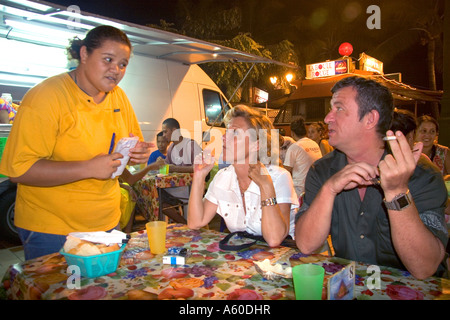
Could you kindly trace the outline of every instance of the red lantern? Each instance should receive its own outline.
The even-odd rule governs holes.
[[[339,53],[343,56],[350,56],[352,54],[353,50],[353,48],[351,44],[347,42],[343,43],[339,46]]]

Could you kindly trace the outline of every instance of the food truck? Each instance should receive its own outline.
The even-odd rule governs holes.
[[[6,0],[0,3],[0,13],[2,18],[0,25],[0,93],[10,93],[20,110],[20,100],[29,89],[46,78],[75,68],[76,64],[68,59],[66,52],[70,40],[76,36],[83,39],[87,31],[99,25],[111,25],[124,31],[128,36],[133,46],[132,56],[125,75],[119,85],[126,93],[134,109],[146,141],[154,141],[164,119],[171,117],[175,118],[180,122],[183,136],[189,135],[201,145],[215,142],[208,134],[211,128],[224,128],[222,120],[225,111],[232,107],[214,81],[198,65],[209,62],[250,63],[272,63],[292,67],[276,61],[204,41],[157,29],[108,18],[82,11],[77,5],[65,7],[42,1]],[[0,237],[16,238],[16,234],[13,221],[16,187],[5,176],[0,186]],[[1,125],[0,135],[6,139],[12,124]]]
[[[336,82],[346,77],[353,76],[358,76],[370,78],[386,86],[391,90],[394,100],[395,107],[402,109],[406,109],[412,112],[417,116],[426,113],[430,103],[438,103],[443,95],[443,91],[422,90],[403,83],[402,84],[401,73],[389,74],[383,74],[383,63],[374,58],[362,53],[359,60],[359,68],[356,70],[356,63],[350,58],[345,56],[336,60],[317,63],[306,66],[306,79],[294,80],[291,84],[295,89],[286,99],[274,120],[274,126],[277,128],[284,128],[288,135],[290,132],[290,123],[301,116],[305,119],[307,123],[323,121],[330,108],[330,101],[332,96],[331,89]]]

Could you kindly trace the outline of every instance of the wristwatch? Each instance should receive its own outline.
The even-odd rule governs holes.
[[[273,206],[277,204],[277,201],[275,197],[273,198],[269,198],[261,201],[261,205],[262,207],[265,206]]]
[[[392,201],[388,202],[384,198],[383,201],[387,209],[399,211],[409,206],[412,202],[412,198],[410,193],[408,189],[406,193],[401,193],[394,197]]]

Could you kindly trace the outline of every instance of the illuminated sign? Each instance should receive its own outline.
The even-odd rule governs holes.
[[[379,74],[383,74],[383,63],[380,61],[363,53],[361,53],[359,63],[360,61],[360,70],[362,70],[374,72]]]
[[[306,65],[306,78],[311,79],[330,76],[348,73],[350,72],[351,63],[350,59],[344,59],[340,60],[329,61],[315,64]]]
[[[254,87],[253,90],[254,88],[253,94],[254,92],[253,98],[253,102],[256,103],[263,103],[268,101],[268,92],[262,90],[258,88]]]

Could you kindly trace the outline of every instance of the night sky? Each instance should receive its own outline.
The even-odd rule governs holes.
[[[174,7],[177,1],[175,0],[142,0],[138,1],[132,0],[110,0],[106,1],[102,0],[50,0],[47,2],[58,4],[63,6],[78,5],[82,11],[97,14],[103,16],[143,25],[148,24],[158,24],[161,18],[167,21],[170,21],[173,14]]]
[[[177,2],[176,0],[110,0],[106,1],[100,0],[81,0],[77,1],[71,0],[47,0],[58,5],[67,6],[75,4],[79,6],[82,11],[88,12],[111,18],[143,25],[150,24],[159,24],[161,18],[169,22],[175,22],[175,9]],[[402,73],[402,78],[403,82],[421,89],[427,89],[428,85],[426,59],[427,50],[425,46],[418,44],[398,54],[392,62],[384,64],[384,73]],[[437,76],[437,81],[438,89],[442,89],[442,77]],[[360,52],[354,52],[352,56],[358,56]],[[293,14],[288,12],[285,19],[289,19],[289,14]]]

